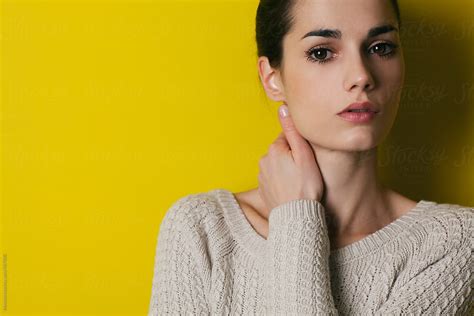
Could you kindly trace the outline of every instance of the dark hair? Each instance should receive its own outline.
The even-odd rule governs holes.
[[[257,10],[256,19],[256,31],[257,53],[258,57],[262,56],[266,56],[269,60],[271,66],[278,70],[281,66],[283,54],[283,46],[282,44],[284,36],[289,32],[294,23],[294,17],[291,12],[297,0],[260,0]],[[399,26],[401,26],[400,12],[397,0],[389,0],[394,8]]]

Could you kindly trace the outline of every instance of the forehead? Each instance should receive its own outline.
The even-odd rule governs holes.
[[[293,10],[294,22],[293,27],[288,36],[295,37],[298,41],[305,34],[311,30],[318,28],[340,29],[342,33],[342,40],[345,36],[365,36],[369,29],[377,25],[388,23],[395,25],[397,24],[396,16],[390,0],[296,0]]]

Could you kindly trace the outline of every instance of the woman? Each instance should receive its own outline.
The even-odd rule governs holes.
[[[404,59],[399,35],[400,21],[397,1],[369,0],[295,0],[291,1],[261,0],[257,11],[256,30],[259,76],[269,98],[285,103],[280,109],[281,133],[260,161],[259,187],[236,195],[224,188],[185,196],[172,205],[162,222],[156,250],[152,294],[148,315],[179,314],[215,314],[374,315],[412,314],[435,315],[471,315],[473,297],[471,286],[473,208],[424,200],[414,201],[382,185],[376,175],[377,147],[389,133],[397,114],[404,77]]]

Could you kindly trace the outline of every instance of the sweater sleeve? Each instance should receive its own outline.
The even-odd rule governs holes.
[[[208,257],[196,241],[196,234],[192,234],[192,222],[188,213],[197,206],[184,197],[175,202],[167,212],[160,226],[155,255],[151,298],[148,311],[148,316],[160,315],[209,315],[207,292],[210,282],[210,265]]]
[[[461,221],[462,227],[453,237],[456,241],[450,247],[444,256],[427,266],[412,277],[402,286],[393,291],[374,315],[474,315],[474,294],[472,290],[474,283],[472,275],[473,261],[473,211],[468,216],[466,221]]]
[[[264,309],[266,314],[329,315],[338,315],[331,291],[329,265],[330,246],[323,204],[316,200],[306,199],[299,199],[286,202],[272,209],[269,218],[269,233],[267,238],[268,246],[265,258],[265,290]]]

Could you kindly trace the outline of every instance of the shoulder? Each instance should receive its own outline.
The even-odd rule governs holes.
[[[438,203],[430,201],[423,210],[423,215],[422,219],[424,228],[430,231],[432,237],[436,236],[449,243],[451,247],[467,246],[472,247],[474,236],[473,237],[474,225],[474,208],[472,207],[449,203]]]
[[[191,221],[200,221],[215,209],[215,203],[214,199],[211,195],[206,192],[201,192],[195,193],[188,194],[177,199],[172,202],[169,208],[165,214],[165,219],[168,219],[168,221],[174,220]]]
[[[404,217],[403,222],[407,224],[406,229],[403,233],[399,235],[395,244],[404,249],[400,253],[401,260],[406,260],[407,269],[406,276],[411,278],[415,275],[430,271],[436,272],[440,269],[449,273],[464,273],[472,263],[474,208],[457,204],[441,203],[424,200],[418,207],[417,211]]]
[[[447,221],[453,224],[451,227],[455,229],[459,229],[467,226],[472,225],[474,216],[474,207],[460,205],[458,204],[443,203],[431,202],[425,208],[424,213],[427,218],[438,221]]]
[[[171,225],[177,228],[181,227],[185,229],[196,230],[203,226],[214,217],[219,212],[218,205],[214,196],[208,192],[199,192],[185,195],[173,201],[166,212],[161,225]]]
[[[178,234],[183,236],[190,242],[200,249],[204,249],[208,255],[212,258],[219,256],[222,250],[226,248],[225,244],[232,240],[225,224],[222,208],[212,191],[187,194],[179,198],[173,202],[165,214],[160,227],[160,234],[171,236]]]

